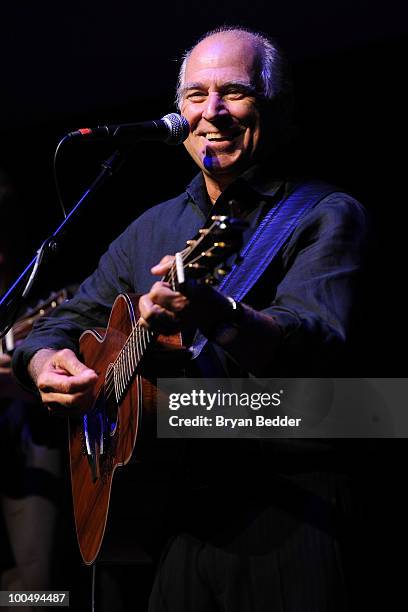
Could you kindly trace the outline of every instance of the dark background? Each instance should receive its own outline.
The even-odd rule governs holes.
[[[189,2],[185,0],[170,4],[124,2],[26,2],[9,3],[1,9],[0,34],[1,62],[0,166],[6,169],[17,191],[17,213],[11,228],[0,215],[1,231],[11,232],[19,250],[18,266],[21,270],[44,238],[55,228],[61,217],[52,177],[53,154],[58,140],[69,130],[90,125],[155,119],[173,110],[174,89],[181,52],[206,30],[225,23],[249,26],[274,36],[286,51],[293,66],[300,139],[293,153],[293,168],[340,185],[352,192],[370,211],[373,222],[373,263],[368,279],[368,298],[365,304],[364,346],[358,376],[407,376],[401,349],[406,345],[405,318],[405,271],[406,215],[405,189],[406,141],[401,129],[406,123],[407,22],[402,1],[374,2],[368,0],[294,1],[267,3],[260,0]],[[196,170],[182,147],[171,148],[161,144],[140,144],[135,155],[82,215],[82,221],[41,283],[43,290],[59,287],[88,275],[110,240],[144,209],[181,191]],[[399,483],[402,478],[406,443],[402,440],[383,447],[381,461],[375,464],[380,479],[378,519],[382,526],[373,536],[376,549],[392,557],[396,550],[388,543],[403,533],[403,525]],[[65,148],[57,164],[64,198],[68,209],[98,170],[100,161],[110,153],[109,144],[70,145]],[[394,567],[387,560],[383,568],[391,586]]]

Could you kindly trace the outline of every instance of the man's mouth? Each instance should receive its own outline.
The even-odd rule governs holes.
[[[235,139],[240,133],[241,132],[230,133],[226,134],[224,133],[220,133],[210,132],[212,133],[207,133],[201,134],[204,138],[210,142],[229,142]]]

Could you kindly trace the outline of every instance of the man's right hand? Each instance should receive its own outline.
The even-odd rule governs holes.
[[[39,391],[43,402],[53,414],[63,416],[78,415],[90,408],[92,401],[92,392],[98,377],[96,373],[81,362],[72,350],[66,349],[57,351],[50,349],[42,349],[33,356],[29,364],[28,371]]]

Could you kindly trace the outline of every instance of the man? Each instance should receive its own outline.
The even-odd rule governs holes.
[[[199,357],[192,362],[189,373],[204,376],[308,376],[334,372],[346,341],[356,299],[356,280],[360,271],[366,231],[365,212],[353,198],[335,189],[305,216],[240,306],[213,288],[187,287],[183,295],[164,281],[153,282],[148,270],[160,277],[169,270],[174,255],[204,225],[209,215],[231,212],[249,222],[244,237],[246,243],[267,213],[294,187],[279,176],[279,157],[283,128],[288,127],[286,103],[290,105],[290,88],[282,56],[275,46],[264,37],[242,29],[226,28],[209,33],[186,55],[180,74],[178,97],[181,111],[192,127],[184,146],[201,171],[182,195],[149,210],[137,220],[108,249],[95,273],[84,282],[76,297],[60,309],[56,317],[43,321],[15,357],[15,368],[21,379],[27,381],[26,368],[52,412],[69,414],[85,407],[97,375],[76,357],[78,336],[86,328],[106,324],[111,304],[119,291],[142,293],[139,303],[142,325],[166,333],[182,330],[186,343],[191,343],[196,328],[209,340]],[[271,610],[345,610],[344,577],[339,557],[334,505],[340,490],[326,459],[333,456],[325,445],[298,444],[240,448],[222,441],[202,458],[199,444],[191,448],[196,471],[195,501],[179,527],[182,532],[169,544],[160,567],[151,600],[151,610]],[[199,494],[201,479],[207,479],[204,498]],[[200,525],[191,518],[197,516],[204,518]],[[220,464],[222,477],[216,482]]]

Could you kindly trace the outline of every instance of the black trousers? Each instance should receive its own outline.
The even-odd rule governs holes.
[[[279,475],[264,471],[261,478],[256,476],[236,478],[233,485],[228,479],[214,487],[203,487],[180,497],[177,507],[179,522],[162,555],[150,599],[149,612],[342,612],[354,608],[355,598],[351,567],[358,565],[357,543],[350,503],[348,476],[330,472],[313,472]]]

